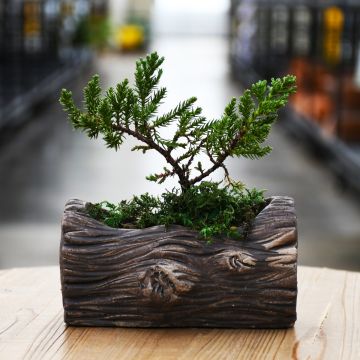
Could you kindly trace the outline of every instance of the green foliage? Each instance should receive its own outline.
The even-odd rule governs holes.
[[[91,46],[96,49],[101,50],[107,47],[109,43],[109,39],[111,35],[111,27],[110,23],[106,17],[98,16],[85,16],[78,21],[76,26],[75,31],[73,38],[73,44],[80,46]]]
[[[157,225],[168,225],[179,224],[198,231],[202,237],[210,242],[214,236],[223,235],[243,239],[251,226],[253,220],[258,213],[265,205],[263,191],[255,190],[245,190],[238,186],[226,187],[220,187],[219,183],[203,182],[201,184],[193,186],[185,193],[175,189],[170,192],[164,192],[160,198],[146,194],[135,196],[129,201],[123,201],[117,205],[106,202],[95,204],[87,204],[87,212],[93,217],[112,227],[141,228]]]
[[[239,99],[233,98],[225,108],[223,115],[218,119],[209,121],[201,115],[203,109],[195,106],[196,98],[192,97],[180,103],[173,109],[158,116],[159,107],[166,97],[166,88],[158,87],[162,74],[161,66],[164,60],[155,52],[136,62],[135,85],[131,88],[127,79],[110,89],[102,97],[99,76],[95,75],[84,89],[84,110],[79,109],[74,103],[71,92],[63,88],[60,100],[74,127],[83,131],[91,138],[102,136],[107,146],[116,150],[120,148],[126,136],[133,136],[141,143],[132,150],[146,152],[153,149],[163,156],[168,166],[163,171],[147,176],[148,180],[161,183],[169,177],[177,175],[182,191],[186,191],[221,167],[225,173],[225,180],[232,182],[224,162],[229,157],[244,157],[254,159],[264,156],[272,150],[269,146],[263,145],[269,134],[272,125],[277,118],[279,109],[286,105],[289,95],[295,92],[295,77],[290,75],[277,79],[272,79],[270,83],[259,81],[246,90]],[[160,129],[175,123],[175,132],[168,138],[163,138],[160,134]],[[202,153],[206,154],[210,164],[207,168],[197,157]]]
[[[132,88],[127,79],[108,89],[103,95],[98,74],[94,75],[84,89],[84,109],[79,109],[75,104],[70,90],[62,89],[60,100],[74,128],[84,131],[90,138],[102,137],[108,147],[118,150],[128,136],[138,140],[139,144],[133,147],[133,151],[147,152],[153,150],[162,155],[167,164],[162,171],[147,176],[148,180],[161,183],[170,177],[177,176],[181,189],[165,193],[159,198],[144,194],[116,205],[106,202],[95,204],[88,204],[87,209],[91,216],[113,227],[145,228],[149,226],[178,224],[197,230],[203,238],[210,240],[216,235],[234,236],[240,238],[245,237],[254,218],[265,205],[263,192],[255,189],[247,190],[238,182],[231,179],[225,163],[227,157],[243,157],[253,159],[263,157],[271,151],[270,147],[264,144],[280,109],[286,105],[289,96],[296,91],[295,77],[290,75],[269,81],[260,81],[254,84],[238,98],[231,99],[220,117],[211,121],[202,116],[202,108],[195,106],[197,98],[193,97],[181,102],[166,113],[158,114],[160,106],[166,97],[167,89],[158,85],[162,75],[161,65],[165,59],[155,52],[136,62],[135,82]],[[223,169],[226,186],[203,180],[219,169]],[[173,125],[174,131],[165,139],[161,134],[161,129]],[[199,155],[207,155],[207,162],[199,161]]]
[[[122,201],[117,206],[106,201],[95,204],[87,203],[87,210],[90,216],[94,218],[102,221],[109,226],[116,228],[120,227],[131,228],[143,228],[159,224],[158,223],[157,213],[159,212],[160,203],[159,199],[146,193],[139,196],[134,196],[132,200],[128,201]]]

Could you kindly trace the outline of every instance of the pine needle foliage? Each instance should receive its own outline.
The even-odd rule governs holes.
[[[74,128],[83,131],[91,138],[102,137],[109,148],[119,150],[127,137],[134,137],[139,143],[131,149],[145,153],[152,150],[158,153],[164,158],[166,165],[163,170],[147,176],[147,180],[162,183],[170,177],[177,177],[181,189],[164,192],[160,198],[146,194],[135,196],[130,201],[123,201],[116,205],[106,202],[95,204],[87,204],[87,210],[90,215],[112,227],[130,227],[143,228],[156,225],[183,225],[199,231],[200,235],[209,241],[216,235],[222,235],[244,238],[257,214],[266,204],[263,191],[245,189],[241,182],[232,180],[224,162],[230,157],[260,158],[268,154],[272,149],[264,144],[274,123],[278,116],[278,111],[286,105],[289,96],[296,91],[296,78],[292,75],[255,83],[238,98],[232,98],[218,119],[208,120],[202,114],[202,109],[195,105],[197,97],[190,97],[165,113],[159,114],[159,109],[167,94],[166,88],[159,86],[164,58],[154,52],[136,62],[135,81],[132,87],[126,79],[103,93],[98,75],[94,75],[84,89],[84,105],[82,110],[76,106],[71,91],[63,89],[59,100]],[[218,169],[223,169],[225,186],[205,180]],[[162,134],[162,129],[170,126],[175,129],[166,139]],[[207,159],[206,163],[201,160],[205,155]]]
[[[278,116],[278,111],[286,105],[289,95],[295,92],[295,77],[291,75],[267,81],[260,81],[252,85],[239,99],[233,98],[226,107],[221,117],[213,120],[207,120],[202,114],[202,108],[195,106],[196,96],[179,103],[175,108],[163,114],[158,114],[159,107],[165,99],[167,90],[159,85],[162,74],[161,66],[164,59],[155,52],[136,62],[135,83],[131,88],[127,79],[107,90],[103,97],[98,74],[93,76],[84,90],[84,110],[80,109],[75,105],[71,91],[62,89],[60,101],[74,127],[83,131],[91,138],[97,138],[100,134],[109,148],[119,149],[127,136],[135,137],[140,143],[131,150],[145,152],[153,150],[162,155],[168,165],[161,171],[147,176],[148,180],[161,183],[170,177],[176,176],[183,192],[202,181],[218,169],[223,169],[227,182],[232,182],[224,162],[229,157],[242,157],[256,159],[266,155],[272,150],[269,146],[263,145],[269,134],[272,125]],[[160,133],[161,129],[175,123],[176,129],[170,138],[163,138]],[[206,154],[210,165],[206,168],[198,157],[202,153]]]

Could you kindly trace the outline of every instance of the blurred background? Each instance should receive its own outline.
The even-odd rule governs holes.
[[[298,219],[300,264],[360,271],[360,4],[358,0],[281,0],[108,0],[0,0],[0,268],[57,264],[60,235],[60,222],[65,202],[73,197],[94,202],[105,200],[116,202],[147,191],[157,195],[176,184],[168,182],[160,186],[146,181],[144,177],[164,165],[155,154],[131,153],[129,143],[119,153],[106,149],[101,140],[89,140],[85,135],[72,130],[57,100],[62,86],[71,89],[80,104],[82,88],[93,73],[100,73],[103,87],[108,88],[127,76],[132,82],[135,59],[153,50],[166,57],[162,84],[168,88],[168,108],[184,98],[196,95],[208,118],[219,117],[231,96],[239,96],[252,81],[292,73],[298,77],[298,91],[274,128],[269,142],[275,148],[270,155],[260,160],[232,159],[229,164],[232,175],[252,187],[267,189],[267,194],[288,195],[295,198]]]

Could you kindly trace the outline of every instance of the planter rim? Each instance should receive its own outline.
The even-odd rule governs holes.
[[[152,229],[158,231],[162,228],[166,232],[177,229],[187,229],[187,231],[195,233],[200,233],[196,230],[190,229],[182,225],[174,224],[168,226],[162,225],[156,225],[144,228],[115,228],[108,225],[98,220],[93,218],[84,211],[86,205],[91,202],[81,200],[76,198],[68,200],[65,205],[64,215],[68,212],[75,212],[82,216],[89,218],[94,224],[97,224],[105,229],[106,228],[113,230],[121,231],[122,234],[137,232],[141,232],[148,231]],[[265,199],[267,203],[262,210],[258,213],[254,219],[254,224],[257,218],[260,218],[267,215],[268,211],[275,202],[279,200],[286,201],[289,207],[294,207],[294,198],[287,196],[278,195],[274,196],[270,196]],[[63,216],[61,226],[63,226],[65,216]],[[294,213],[295,219],[294,225],[297,226],[296,221],[296,216]],[[248,234],[251,234],[253,227],[251,227]],[[238,242],[243,240],[237,240],[231,239]],[[214,237],[219,239],[221,237]]]

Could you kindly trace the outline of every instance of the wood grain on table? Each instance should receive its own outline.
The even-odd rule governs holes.
[[[298,319],[293,329],[283,330],[201,329],[139,329],[117,328],[86,328],[66,327],[64,323],[60,289],[60,276],[58,267],[0,270],[0,359],[107,359],[277,359],[333,359],[356,360],[360,359],[360,273],[305,267],[298,267],[298,282],[299,290],[297,310]]]

